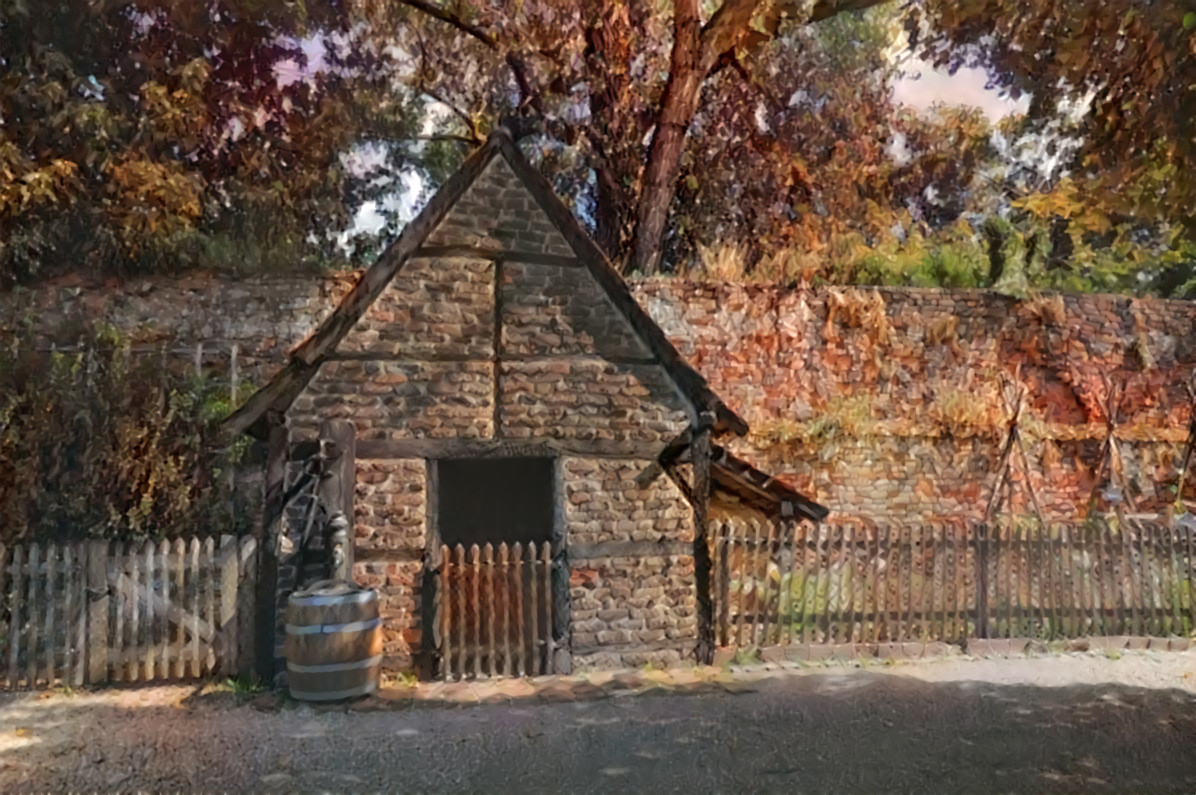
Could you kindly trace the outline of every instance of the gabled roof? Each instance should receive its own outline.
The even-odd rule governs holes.
[[[362,277],[312,335],[292,352],[284,368],[223,423],[226,431],[234,436],[247,432],[260,438],[265,437],[267,413],[285,411],[304,389],[323,363],[381,294],[410,257],[411,258],[496,155],[503,157],[610,299],[693,408],[701,421],[712,424],[716,432],[746,433],[749,426],[710,389],[705,379],[685,362],[663,332],[635,300],[627,286],[603,252],[584,231],[571,211],[561,202],[546,179],[519,151],[510,132],[501,126],[463,164]]]

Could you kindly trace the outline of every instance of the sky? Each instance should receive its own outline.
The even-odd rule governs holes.
[[[907,76],[899,79],[894,84],[894,101],[926,111],[936,104],[967,105],[980,108],[990,121],[994,122],[1011,113],[1025,112],[1028,108],[1029,97],[1024,95],[1017,101],[1001,97],[998,90],[984,88],[988,77],[983,70],[974,68],[961,68],[952,76],[944,70],[937,70],[928,64],[917,59],[912,59],[906,66]]]

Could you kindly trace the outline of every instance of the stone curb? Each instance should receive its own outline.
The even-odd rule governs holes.
[[[422,683],[414,686],[384,687],[374,694],[352,701],[321,704],[298,702],[281,693],[266,693],[249,703],[253,708],[264,711],[305,708],[318,712],[362,712],[437,709],[483,705],[528,705],[585,702],[616,698],[679,695],[722,694],[752,692],[760,678],[774,672],[835,663],[865,663],[869,661],[924,661],[1074,652],[1127,650],[1186,651],[1194,647],[1189,639],[1116,636],[1046,643],[1027,638],[970,640],[965,648],[941,642],[924,643],[834,644],[765,648],[750,660],[737,663],[733,648],[716,649],[715,665],[663,670],[612,672],[514,679]]]

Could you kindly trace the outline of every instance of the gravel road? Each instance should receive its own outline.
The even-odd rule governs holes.
[[[1145,653],[1114,659],[1095,654],[1028,659],[954,661],[862,669],[843,668],[740,675],[722,694],[615,697],[578,703],[496,705],[368,712],[315,710],[304,706],[262,712],[228,694],[202,696],[178,686],[69,695],[11,694],[0,697],[0,791],[103,789],[275,791],[532,792],[890,792],[1161,791],[1196,792],[1196,653]]]

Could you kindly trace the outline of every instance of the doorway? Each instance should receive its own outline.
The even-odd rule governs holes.
[[[434,629],[439,677],[447,679],[534,675],[553,672],[556,614],[562,613],[559,592],[568,579],[560,576],[553,545],[556,492],[554,459],[545,457],[504,457],[500,458],[445,459],[428,462],[435,467],[434,536],[440,547],[436,560],[434,609],[428,617]]]

